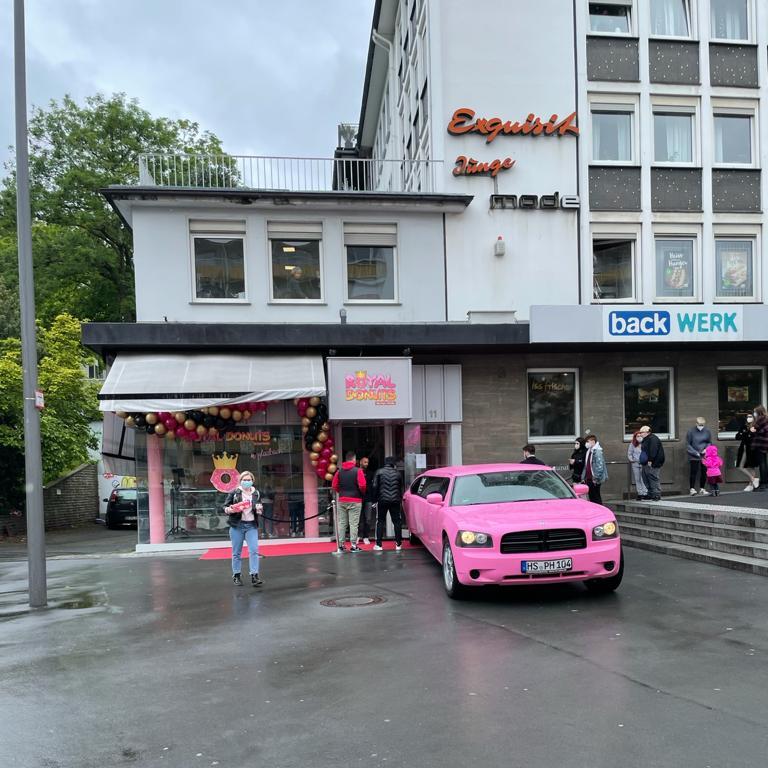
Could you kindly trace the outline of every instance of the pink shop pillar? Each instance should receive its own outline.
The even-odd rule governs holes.
[[[307,451],[302,451],[303,457],[303,484],[305,519],[305,538],[319,537],[318,500],[317,485],[318,481]]]
[[[163,442],[160,438],[147,435],[148,486],[149,524],[150,544],[165,543],[165,514],[163,480]]]

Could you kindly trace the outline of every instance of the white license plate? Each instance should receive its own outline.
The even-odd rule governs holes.
[[[557,573],[566,572],[572,570],[573,564],[572,558],[564,558],[555,560],[545,560],[521,561],[521,569],[522,573]]]
[[[127,516],[123,519],[127,522],[133,522],[137,520],[137,517],[135,516]]]

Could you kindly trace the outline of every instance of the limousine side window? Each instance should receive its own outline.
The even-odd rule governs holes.
[[[424,480],[426,481],[419,488],[418,495],[425,498],[432,493],[438,493],[445,499],[450,482],[450,478],[435,476],[427,476]]]

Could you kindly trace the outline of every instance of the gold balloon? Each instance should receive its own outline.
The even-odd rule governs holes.
[[[310,419],[306,416],[301,419],[301,422],[302,426],[309,426],[311,423],[311,419]]]
[[[205,415],[209,414],[208,413],[208,408],[201,408],[200,411]]]
[[[294,401],[294,405],[298,406],[299,400],[301,398],[294,398],[293,403]]]
[[[127,418],[128,414],[124,411],[117,411],[116,414],[117,417],[123,419]]]
[[[242,413],[242,415],[243,419],[247,421],[252,416],[251,411],[246,409]]]
[[[243,416],[242,412],[238,410],[234,410],[233,412],[232,410],[232,418],[235,422],[239,422],[242,420]]]
[[[319,405],[321,401],[319,397],[315,396],[309,399],[309,404],[310,406],[315,407]]]
[[[322,442],[316,441],[311,446],[313,452],[319,453],[323,450],[323,446]]]
[[[305,435],[308,433],[309,429],[309,427],[305,426],[304,425],[301,429],[303,435]]]
[[[212,437],[218,437],[218,429],[215,427],[211,427],[209,428],[208,429],[208,435]]]
[[[176,412],[174,415],[175,420],[180,424],[184,423],[186,419],[186,416],[184,412]]]
[[[321,455],[317,452],[310,452],[309,456],[311,460],[315,461],[319,460],[320,456]]]
[[[319,441],[323,443],[327,441],[329,437],[327,433],[325,432],[320,432],[317,437],[318,441]]]
[[[163,423],[158,423],[155,427],[155,434],[159,436],[166,434],[167,430]]]
[[[208,414],[212,416],[218,416],[219,414],[219,408],[215,406],[213,406],[208,408]]]
[[[196,429],[197,434],[202,437],[203,436],[207,434],[208,430],[209,429],[202,425],[198,425]]]
[[[333,474],[329,472],[325,476],[325,481],[330,482],[332,481],[334,476]]]
[[[333,463],[328,465],[327,469],[329,473],[333,474],[337,471],[338,467],[335,463]]]
[[[152,425],[157,424],[159,420],[157,414],[155,413],[146,413],[145,417],[147,424],[151,424]]]
[[[170,430],[166,432],[165,437],[166,439],[170,440],[174,440],[175,438],[175,433]]]
[[[333,454],[330,458],[330,463],[335,465],[338,464],[338,456],[337,454]]]
[[[232,416],[232,412],[231,409],[224,407],[226,408],[221,408],[219,411],[219,416],[223,419],[228,419]]]
[[[328,422],[324,422],[321,426],[321,428],[320,428],[322,432],[329,432],[330,430],[330,425]]]
[[[314,418],[317,414],[317,412],[316,408],[312,407],[308,407],[305,413],[306,417],[310,418],[310,419]]]
[[[196,430],[197,425],[195,421],[191,419],[187,419],[183,424],[184,428],[188,430],[188,431],[192,431]]]
[[[312,460],[311,463],[313,467],[317,467],[318,465],[318,461],[316,460]]]
[[[125,424],[129,427],[134,427],[135,425],[135,420],[133,416],[128,416],[125,420]]]

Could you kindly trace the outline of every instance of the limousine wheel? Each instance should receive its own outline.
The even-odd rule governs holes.
[[[444,585],[448,596],[453,599],[461,599],[466,597],[467,588],[459,582],[456,573],[454,560],[451,548],[448,539],[444,537],[443,542],[443,551],[442,562]]]
[[[623,579],[624,565],[623,549],[621,552],[619,569],[615,575],[610,577],[591,579],[584,582],[588,590],[595,594],[606,594],[615,591],[620,585]]]

